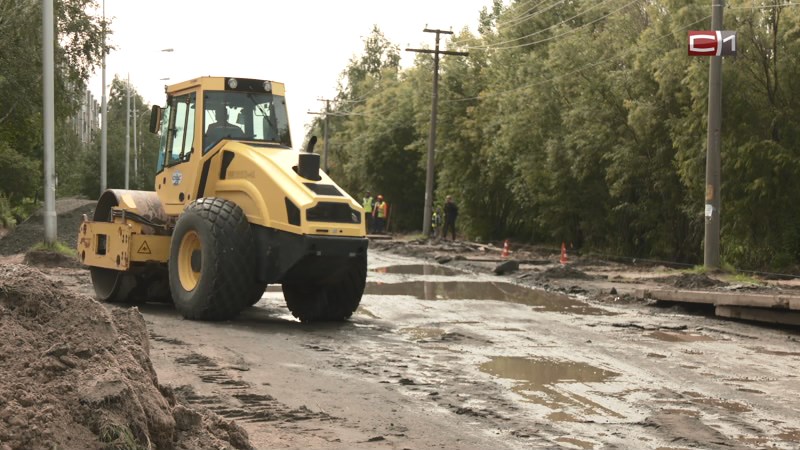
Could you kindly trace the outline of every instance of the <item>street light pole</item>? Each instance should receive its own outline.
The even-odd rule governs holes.
[[[107,184],[107,130],[108,126],[107,119],[106,79],[106,42],[105,1],[103,0],[103,18],[102,43],[103,47],[102,70],[101,123],[101,135],[100,166],[100,195],[106,190]]]
[[[44,156],[43,160],[44,166],[44,200],[45,204],[44,213],[44,240],[46,244],[55,244],[57,235],[56,230],[57,220],[55,208],[54,140],[54,33],[53,0],[43,0],[43,7],[43,104]]]

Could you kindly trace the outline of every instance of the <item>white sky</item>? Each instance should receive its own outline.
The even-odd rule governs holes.
[[[364,38],[376,24],[390,41],[400,46],[403,66],[410,67],[416,54],[404,51],[406,47],[434,46],[435,34],[422,32],[425,27],[459,31],[466,26],[476,33],[480,9],[491,6],[493,0],[396,0],[391,2],[378,0],[223,0],[218,2],[182,0],[105,0],[105,14],[113,19],[110,43],[118,48],[107,57],[107,86],[116,74],[124,78],[129,74],[131,83],[150,104],[164,104],[164,86],[204,75],[267,79],[286,83],[292,140],[296,148],[302,147],[305,128],[315,117],[306,111],[323,111],[324,105],[318,98],[334,98],[338,78],[352,57],[362,53]],[[100,102],[101,72],[99,68],[90,81],[90,89]],[[175,49],[172,53],[160,52],[165,48]]]

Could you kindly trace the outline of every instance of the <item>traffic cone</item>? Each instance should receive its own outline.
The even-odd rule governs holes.
[[[504,242],[504,246],[501,255],[502,258],[506,258],[509,256],[510,252],[509,247],[509,243],[507,239]]]
[[[563,242],[562,241],[561,251],[560,264],[565,265],[566,265],[568,261],[565,243]]]

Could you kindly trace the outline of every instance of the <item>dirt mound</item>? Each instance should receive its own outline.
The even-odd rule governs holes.
[[[92,218],[97,201],[74,198],[64,198],[56,201],[57,225],[57,239],[72,248],[76,247],[79,227],[82,222],[83,213]],[[20,224],[15,229],[0,240],[0,255],[7,255],[26,252],[34,245],[44,240],[43,210],[41,210]]]
[[[679,288],[687,289],[710,288],[721,287],[729,285],[726,282],[711,278],[704,274],[691,274],[685,273],[683,274],[660,278],[653,280],[658,282]]]
[[[37,270],[24,265],[11,264],[0,268],[0,449],[43,449],[48,448],[115,449],[151,448],[158,449],[185,449],[252,448],[243,429],[208,412],[191,409],[178,402],[169,388],[160,387],[149,357],[149,344],[144,319],[136,308],[110,310],[87,296],[72,293]]]
[[[580,270],[565,264],[564,266],[551,267],[537,275],[539,279],[579,279],[588,280],[593,279],[593,277]]]

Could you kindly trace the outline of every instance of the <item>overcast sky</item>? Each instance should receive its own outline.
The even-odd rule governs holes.
[[[282,0],[224,0],[220,2],[180,0],[105,0],[105,15],[113,19],[113,34],[108,41],[117,48],[107,57],[107,85],[116,74],[124,78],[129,74],[131,82],[148,103],[163,105],[165,85],[207,75],[267,79],[285,82],[294,147],[300,148],[305,133],[304,129],[314,118],[307,111],[321,111],[325,106],[318,98],[331,98],[335,95],[338,77],[351,57],[362,54],[364,38],[376,24],[389,40],[401,47],[404,68],[412,65],[414,54],[403,50],[407,47],[433,46],[435,35],[421,31],[426,27],[459,31],[465,26],[476,32],[480,9],[491,6],[492,0]],[[99,103],[100,99],[101,73],[99,68],[90,81],[90,88]],[[160,51],[168,48],[175,49],[169,53]]]

